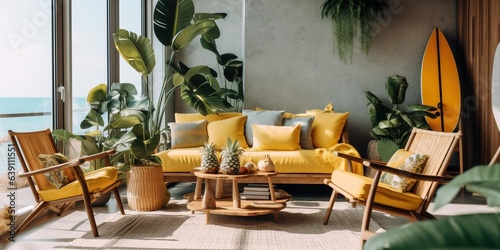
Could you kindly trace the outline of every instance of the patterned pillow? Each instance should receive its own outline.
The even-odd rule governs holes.
[[[57,188],[59,189],[65,185],[77,179],[72,169],[69,168],[67,169],[45,173],[45,175],[49,182],[53,184]],[[54,154],[42,154],[38,155],[38,159],[42,166],[43,169],[49,167],[68,162],[68,159],[64,155],[60,153]]]
[[[171,133],[171,148],[182,148],[197,147],[202,146],[208,141],[208,137],[207,126],[208,122],[205,120],[200,120],[193,122],[182,122],[176,123],[172,122],[168,123]]]
[[[404,150],[400,149],[392,156],[387,165],[391,167],[415,173],[422,173],[424,167],[427,159],[428,159],[428,155],[414,153]],[[385,183],[390,185],[400,192],[410,192],[416,182],[416,179],[406,178],[385,172],[381,174],[380,182]]]

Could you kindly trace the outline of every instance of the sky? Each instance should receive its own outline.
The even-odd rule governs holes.
[[[0,69],[0,97],[51,97],[52,72],[51,37],[51,0],[26,0],[20,1],[0,0],[0,35],[0,50],[3,60]],[[89,90],[98,84],[106,82],[106,46],[104,42],[106,34],[106,22],[105,1],[99,0],[72,0],[73,13],[72,22],[72,54],[73,96],[86,96]],[[140,0],[128,0],[120,6],[123,12],[138,10]],[[132,31],[139,32],[138,25],[132,24],[139,19],[129,15],[121,24]],[[126,65],[127,72],[124,77],[134,79],[140,79],[140,75]]]

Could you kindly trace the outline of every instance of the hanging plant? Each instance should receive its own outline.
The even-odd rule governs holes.
[[[321,18],[331,17],[332,21],[332,27],[337,43],[337,48],[339,57],[345,64],[348,61],[352,62],[352,56],[353,52],[354,40],[358,33],[358,28],[360,31],[360,39],[362,50],[367,54],[371,46],[373,34],[376,30],[376,24],[378,15],[386,8],[389,6],[386,0],[326,0],[322,6]]]

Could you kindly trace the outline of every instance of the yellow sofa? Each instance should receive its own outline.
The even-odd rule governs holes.
[[[334,169],[348,170],[347,162],[343,159],[334,157],[330,152],[334,150],[354,155],[359,157],[357,151],[349,144],[346,126],[349,113],[337,113],[327,107],[323,110],[308,110],[302,114],[292,114],[281,111],[257,110],[245,110],[241,113],[227,113],[204,116],[193,113],[185,114],[175,113],[175,122],[169,123],[170,133],[170,148],[156,154],[161,159],[165,181],[170,182],[187,182],[196,181],[192,171],[201,164],[201,156],[200,149],[205,142],[214,143],[219,147],[223,146],[228,137],[233,140],[237,139],[245,151],[241,158],[242,167],[247,161],[256,163],[269,154],[279,174],[272,180],[276,183],[311,184],[323,184],[323,178],[329,178]],[[353,166],[353,172],[363,174],[363,168],[360,163]],[[258,179],[246,178],[241,182],[250,182],[254,183],[265,182],[265,179]]]

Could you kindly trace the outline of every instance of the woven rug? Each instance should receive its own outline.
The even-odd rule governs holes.
[[[272,215],[266,215],[250,217],[242,217],[211,214],[209,225],[205,223],[205,214],[199,212],[191,213],[186,207],[185,201],[172,200],[163,210],[150,212],[140,212],[127,210],[125,215],[118,214],[98,226],[100,237],[95,238],[88,232],[68,245],[68,249],[261,249],[307,249],[359,249],[361,223],[363,211],[362,207],[352,208],[347,202],[336,202],[328,224],[323,226],[322,222],[328,202],[304,201],[289,201],[286,208],[279,212],[279,222],[275,223]],[[371,225],[372,230],[384,231],[372,220]]]

